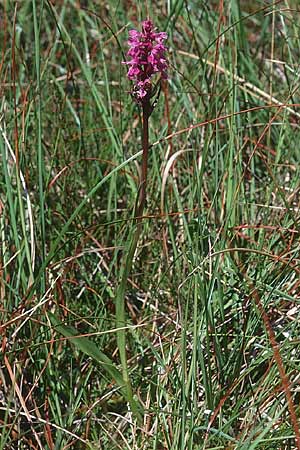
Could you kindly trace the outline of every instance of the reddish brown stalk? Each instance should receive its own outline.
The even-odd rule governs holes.
[[[251,112],[263,110],[267,110],[271,108],[282,110],[283,109],[287,109],[290,114],[295,114],[298,119],[298,113],[287,108],[300,107],[300,103],[287,103],[279,104],[273,103],[272,105],[268,105],[258,106],[253,107],[227,114],[222,115],[212,119],[207,120],[203,122],[198,123],[177,131],[160,139],[152,144],[152,146],[155,146],[171,139],[180,135],[187,133],[191,131],[208,125],[217,123],[225,120],[232,117],[241,116],[244,114]],[[262,143],[260,138],[257,143],[257,147]]]
[[[140,193],[138,203],[136,210],[135,217],[141,220],[146,202],[147,182],[148,163],[149,143],[149,119],[151,112],[151,108],[150,99],[146,98],[142,106],[143,113],[142,122],[142,147],[143,151],[142,158],[142,164],[140,182]]]
[[[222,22],[225,22],[225,16],[223,15],[224,11],[224,0],[220,0],[219,5],[219,16],[217,28],[217,34],[216,47],[214,65],[214,74],[212,90],[213,93],[215,89],[216,77],[217,70],[216,70],[218,62],[220,45],[220,40],[221,36],[220,34],[221,26]]]
[[[16,83],[17,70],[16,57],[16,25],[17,7],[16,3],[15,7],[13,23],[13,27],[12,50],[12,64],[11,73],[13,89],[14,109],[14,128],[15,148],[16,166],[18,172],[19,166],[19,145],[18,122],[17,106]]]
[[[292,426],[295,434],[295,442],[297,450],[300,450],[300,433],[298,421],[294,403],[290,388],[291,384],[287,374],[285,370],[280,351],[278,342],[276,341],[276,337],[271,323],[269,318],[262,304],[259,294],[257,290],[252,284],[248,277],[244,273],[244,275],[252,289],[252,296],[257,307],[260,313],[266,329],[273,352],[274,359],[276,363],[282,384],[283,389],[285,394],[291,421]]]
[[[291,424],[295,434],[295,439],[296,449],[300,450],[300,431],[295,407],[291,391],[291,384],[288,376],[285,370],[278,343],[270,320],[262,304],[259,293],[245,272],[241,268],[241,273],[248,282],[251,289],[251,295],[258,310],[264,323],[265,327],[273,352],[273,356],[278,369],[283,391],[284,391],[290,415]],[[208,433],[220,410],[230,394],[236,383],[236,381],[227,391],[224,397],[220,401],[209,422],[205,437],[205,443],[208,438]]]

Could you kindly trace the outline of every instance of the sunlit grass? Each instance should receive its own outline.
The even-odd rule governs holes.
[[[188,1],[148,3],[149,13],[159,28],[168,32],[170,75],[151,118],[147,206],[143,218],[143,231],[127,283],[126,300],[128,369],[135,400],[145,412],[141,423],[128,406],[117,347],[115,305],[125,247],[134,225],[133,215],[138,189],[138,166],[141,161],[141,113],[131,97],[123,61],[129,29],[147,16],[147,4],[140,2],[57,1],[25,0],[0,4],[1,27],[0,108],[1,195],[0,200],[1,257],[0,262],[1,339],[0,394],[0,449],[151,449],[156,450],[229,449],[290,450],[298,448],[299,384],[299,125],[299,19],[298,2]]]

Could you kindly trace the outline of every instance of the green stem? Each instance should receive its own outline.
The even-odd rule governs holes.
[[[125,380],[125,387],[127,391],[127,395],[132,411],[140,421],[142,418],[142,412],[136,408],[136,404],[133,399],[133,394],[128,369],[126,347],[126,327],[125,304],[125,296],[128,277],[131,271],[133,260],[137,246],[142,230],[142,216],[146,202],[147,184],[147,170],[148,162],[149,140],[149,119],[151,112],[150,100],[148,99],[143,102],[143,118],[142,141],[143,152],[142,157],[142,166],[140,182],[139,196],[135,210],[134,215],[136,219],[134,227],[131,231],[125,251],[125,260],[122,269],[121,281],[117,291],[116,300],[116,316],[117,338],[117,343],[121,362],[123,379]]]

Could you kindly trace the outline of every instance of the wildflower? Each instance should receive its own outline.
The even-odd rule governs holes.
[[[168,64],[165,55],[167,49],[163,41],[167,39],[167,34],[164,32],[157,32],[151,20],[148,19],[142,22],[142,32],[134,30],[130,30],[128,44],[130,48],[127,54],[131,59],[124,63],[129,66],[127,77],[134,82],[134,87],[132,93],[138,103],[142,103],[151,98],[152,88],[152,83],[151,78],[156,74],[160,74],[161,78],[167,79],[167,70]]]

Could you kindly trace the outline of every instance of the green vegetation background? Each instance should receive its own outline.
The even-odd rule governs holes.
[[[92,449],[215,450],[220,449],[267,450],[300,448],[299,427],[299,220],[300,158],[299,101],[300,11],[298,1],[187,0],[143,2],[139,1],[65,0],[3,0],[0,5],[0,228],[1,240],[0,273],[1,342],[0,365],[0,449]],[[144,406],[145,415],[142,423],[129,411],[118,377],[120,369],[115,326],[115,295],[119,280],[123,250],[132,225],[132,215],[137,193],[141,143],[140,111],[131,98],[124,60],[129,29],[138,27],[148,13],[159,29],[168,32],[170,72],[150,121],[150,144],[148,199],[143,230],[126,294],[128,366],[136,400]]]

